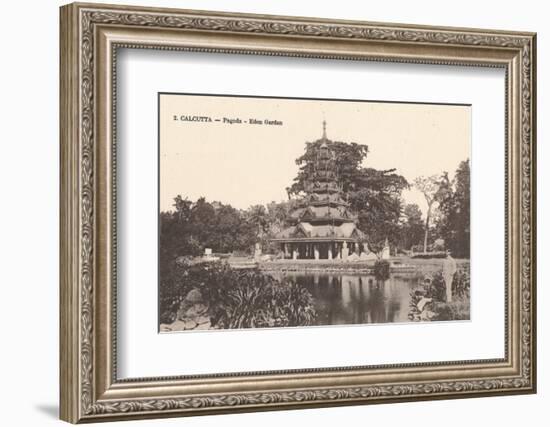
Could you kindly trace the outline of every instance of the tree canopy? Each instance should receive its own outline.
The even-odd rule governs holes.
[[[414,246],[418,245],[424,237],[425,230],[424,229],[424,222],[422,218],[422,212],[417,204],[407,204],[404,206],[402,220],[400,230],[400,234],[399,247],[405,249],[410,249]]]
[[[468,257],[470,252],[470,172],[469,159],[460,163],[452,181],[446,172],[429,177],[418,177],[413,184],[424,193],[429,206],[428,215],[424,218],[418,205],[403,203],[402,190],[410,188],[407,180],[393,169],[381,170],[363,166],[369,151],[365,145],[334,142],[332,148],[335,156],[336,172],[343,197],[358,216],[358,226],[366,236],[366,242],[372,251],[380,251],[387,238],[393,248],[408,250],[425,242],[426,246],[438,239],[443,239],[447,248],[457,257]],[[321,142],[309,143],[303,155],[296,159],[299,171],[288,191],[290,197],[289,201],[273,202],[263,205],[254,205],[245,210],[215,201],[208,201],[203,197],[193,201],[178,195],[174,200],[174,211],[160,212],[160,257],[161,269],[179,256],[188,255],[194,256],[202,254],[207,247],[218,253],[252,253],[255,244],[260,242],[265,252],[276,252],[277,246],[270,240],[287,226],[290,214],[305,193],[306,185],[313,173],[316,145]]]
[[[447,248],[457,257],[470,257],[470,167],[469,160],[465,160],[460,163],[456,171],[454,179],[451,181],[446,173],[442,175],[439,185],[439,190],[436,197],[439,204],[439,210],[441,214],[436,225],[436,229],[439,235],[445,240]]]

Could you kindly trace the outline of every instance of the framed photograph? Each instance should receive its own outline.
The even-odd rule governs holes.
[[[536,391],[536,330],[535,33],[466,29],[74,3],[61,8],[61,320],[60,347],[61,419],[74,423],[84,422],[527,393]]]

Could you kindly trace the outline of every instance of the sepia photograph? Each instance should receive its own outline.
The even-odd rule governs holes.
[[[471,105],[340,99],[290,98],[208,94],[158,93],[159,200],[158,245],[158,323],[160,333],[236,329],[465,321],[470,320],[470,203]]]

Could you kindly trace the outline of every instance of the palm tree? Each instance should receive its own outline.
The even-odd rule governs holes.
[[[262,239],[267,231],[269,224],[268,215],[265,206],[261,205],[253,205],[247,210],[246,215],[248,221],[256,226],[258,231],[258,239]]]

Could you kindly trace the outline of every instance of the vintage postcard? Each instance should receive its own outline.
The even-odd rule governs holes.
[[[470,316],[470,183],[471,105],[445,104],[175,93],[159,93],[159,328],[161,332],[202,330],[469,320]]]

